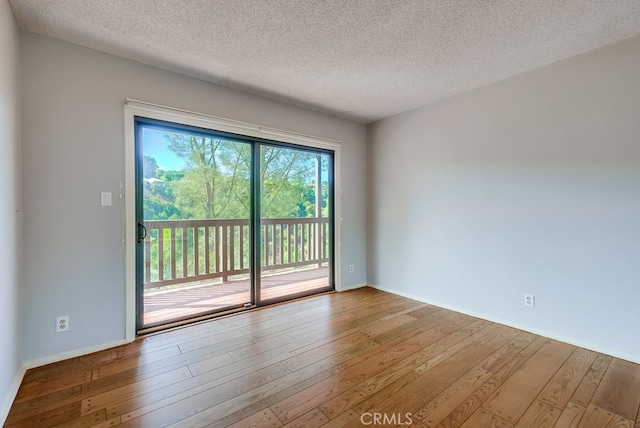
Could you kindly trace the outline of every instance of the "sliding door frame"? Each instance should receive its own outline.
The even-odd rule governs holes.
[[[336,282],[336,247],[335,243],[336,237],[335,230],[336,226],[335,193],[336,186],[335,179],[335,151],[315,147],[292,144],[271,140],[256,139],[253,155],[253,168],[252,175],[257,178],[252,181],[252,185],[257,185],[253,190],[252,204],[253,208],[252,214],[253,224],[254,247],[255,263],[252,267],[253,280],[252,284],[255,291],[254,303],[259,307],[310,295],[308,292],[300,292],[277,298],[267,299],[262,299],[262,272],[261,259],[262,245],[261,234],[262,216],[261,203],[262,199],[260,178],[261,152],[262,147],[276,147],[307,152],[318,155],[329,156],[331,160],[328,170],[328,179],[329,189],[328,196],[329,214],[328,218],[329,224],[329,237],[331,245],[329,247],[329,286],[315,290],[312,294],[335,290],[340,291]]]
[[[215,130],[198,128],[186,124],[163,121],[135,115],[136,155],[136,224],[140,224],[147,220],[143,218],[144,205],[142,188],[143,174],[143,145],[142,128],[150,128],[175,133],[181,133],[208,138],[219,138],[225,141],[247,145],[252,151],[258,140],[253,137],[248,137]],[[211,311],[205,311],[191,315],[178,317],[157,323],[144,324],[143,250],[141,245],[137,245],[136,260],[136,330],[138,334],[144,334],[190,323],[196,320],[207,319],[211,317],[255,307],[256,295],[254,291],[255,285],[253,280],[250,281],[249,289],[250,295],[249,299],[250,303],[244,302]],[[248,217],[252,220],[254,209],[254,177],[253,166],[255,158],[251,157],[249,183],[249,204]],[[253,253],[249,252],[250,280],[254,276],[252,268]],[[250,244],[256,238],[250,233]]]
[[[263,144],[288,146],[295,149],[296,147],[333,153],[333,189],[332,196],[333,212],[332,221],[333,241],[331,247],[333,254],[332,280],[336,291],[341,291],[341,266],[340,259],[341,237],[340,196],[341,192],[340,175],[340,156],[341,142],[334,140],[311,136],[248,123],[129,99],[125,104],[124,111],[125,139],[125,167],[124,194],[126,285],[125,340],[132,341],[137,337],[136,308],[137,304],[136,291],[136,243],[137,239],[136,206],[136,146],[135,142],[136,118],[142,118],[201,128],[215,132],[235,134],[239,136],[257,140],[253,149],[259,151]],[[260,218],[256,218],[254,226],[254,232],[259,229]],[[259,264],[259,257],[254,257],[253,265]],[[260,296],[254,296],[255,302],[260,303]],[[259,190],[254,188],[252,192],[255,200],[255,193]],[[253,212],[259,212],[258,207],[253,207]],[[259,266],[254,272],[260,274]],[[258,162],[254,162],[254,173]],[[254,240],[259,240],[257,235]]]

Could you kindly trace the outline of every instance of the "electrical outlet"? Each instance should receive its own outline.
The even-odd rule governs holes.
[[[524,305],[528,307],[535,307],[535,296],[532,294],[524,294]]]
[[[352,263],[349,267],[349,272],[352,273],[355,271],[355,268],[353,264]]]
[[[69,329],[69,316],[62,316],[56,318],[56,332],[61,332],[68,331]]]

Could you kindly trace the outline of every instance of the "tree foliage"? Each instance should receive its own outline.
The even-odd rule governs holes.
[[[246,144],[232,141],[184,134],[171,133],[166,135],[169,142],[169,149],[180,158],[184,159],[187,165],[184,176],[181,180],[172,182],[176,196],[176,204],[185,207],[185,213],[193,218],[248,218],[248,204],[243,205],[238,195],[243,193],[243,188],[249,189],[249,164],[248,160],[250,147]]]
[[[166,171],[159,168],[155,159],[145,156],[143,161],[145,184],[145,219],[197,218],[248,218],[250,209],[251,148],[249,144],[233,140],[173,132],[164,134],[169,150],[184,161],[185,166],[182,171]],[[260,176],[262,216],[266,218],[301,217],[312,217],[316,215],[316,154],[287,148],[263,145],[261,149]],[[321,157],[325,176],[322,182],[322,215],[327,216],[328,185],[326,181],[327,155]]]

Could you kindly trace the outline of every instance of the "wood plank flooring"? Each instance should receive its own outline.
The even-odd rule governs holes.
[[[239,314],[193,326],[141,338],[131,344],[27,371],[5,425],[9,427],[321,427],[406,426],[423,427],[619,427],[640,428],[640,365],[635,364],[539,336],[369,288],[326,294]]]

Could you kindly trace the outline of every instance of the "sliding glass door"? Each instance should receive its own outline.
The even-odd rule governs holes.
[[[148,119],[136,119],[136,210],[138,241],[136,250],[137,302],[137,332],[145,332],[225,313],[333,289],[333,158],[331,152],[323,151]]]
[[[331,189],[329,173],[332,160],[329,154],[293,148],[262,144],[260,148],[259,206],[260,216],[260,279],[259,298],[261,302],[276,301],[332,289],[331,272],[332,225],[330,221],[332,212]]]

